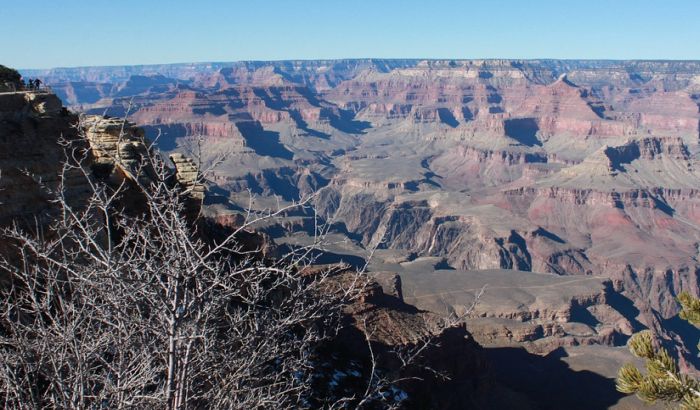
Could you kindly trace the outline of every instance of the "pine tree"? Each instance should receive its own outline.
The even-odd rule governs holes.
[[[21,75],[15,70],[2,65],[0,65],[0,86],[8,86],[13,85],[15,88],[19,86],[21,82]]]
[[[681,374],[675,362],[666,349],[655,346],[651,331],[646,330],[631,336],[628,346],[633,355],[646,360],[646,374],[642,373],[638,368],[631,364],[627,364],[620,369],[617,380],[617,391],[629,394],[636,394],[639,398],[648,403],[659,401],[670,403],[678,403],[681,410],[700,410],[700,382],[689,375]],[[687,321],[700,328],[700,300],[684,292],[677,297],[682,308],[679,316]]]

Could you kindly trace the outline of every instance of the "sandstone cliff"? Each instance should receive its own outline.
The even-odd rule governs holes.
[[[56,95],[44,92],[13,92],[0,94],[0,134],[3,146],[0,156],[0,224],[4,226],[16,221],[21,221],[27,226],[41,225],[45,214],[50,213],[54,207],[52,203],[56,190],[61,189],[70,203],[79,205],[90,193],[89,178],[103,178],[116,186],[126,180],[142,183],[150,183],[148,165],[143,163],[144,153],[148,149],[141,130],[122,120],[98,116],[80,117],[64,108]],[[203,186],[199,180],[196,166],[181,154],[173,157],[175,178],[191,195],[190,212],[195,216],[199,211],[203,197]],[[80,170],[64,168],[67,156],[85,157],[85,175]],[[137,209],[140,200],[135,188],[135,194],[129,201]]]

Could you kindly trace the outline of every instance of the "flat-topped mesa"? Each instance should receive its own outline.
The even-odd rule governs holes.
[[[679,160],[687,160],[691,157],[689,151],[682,138],[678,137],[650,137],[630,142],[628,145],[636,144],[639,148],[640,158],[649,160],[654,159],[661,155],[669,156],[670,159]]]
[[[548,160],[545,154],[540,152],[528,152],[524,151],[500,149],[496,150],[488,149],[481,149],[464,145],[460,146],[455,149],[455,155],[479,162],[489,160],[501,161],[505,165],[510,166],[529,163],[546,163]]]
[[[589,155],[581,162],[565,168],[556,175],[541,179],[535,188],[559,188],[581,190],[592,190],[600,192],[618,192],[622,193],[641,190],[673,190],[695,191],[700,183],[700,177],[695,170],[694,160],[682,137],[645,137],[637,139],[632,139],[618,145],[604,145]]]
[[[514,181],[529,174],[530,176],[546,173],[548,168],[555,169],[556,165],[548,165],[549,159],[545,152],[517,146],[506,148],[497,148],[493,149],[477,147],[466,145],[460,145],[447,152],[442,153],[431,160],[429,164],[432,171],[441,176],[442,183],[457,187],[468,185],[473,188],[479,186],[500,186]],[[530,168],[533,163],[541,169]]]
[[[630,141],[620,146],[610,147],[605,146],[602,150],[608,160],[608,165],[611,172],[622,170],[624,164],[628,164],[636,160],[653,160],[665,157],[670,160],[683,161],[688,161],[690,158],[690,153],[682,138],[678,137],[649,137]]]

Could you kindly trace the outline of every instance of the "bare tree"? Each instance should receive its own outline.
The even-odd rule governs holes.
[[[51,219],[32,226],[16,224],[2,230],[3,240],[12,244],[15,252],[0,257],[0,275],[9,279],[0,288],[0,400],[6,408],[30,409],[49,408],[185,409],[190,408],[310,408],[325,402],[336,408],[369,407],[385,400],[384,391],[397,381],[379,376],[378,361],[367,338],[372,363],[366,390],[343,397],[315,397],[320,345],[337,334],[345,308],[365,291],[369,277],[346,266],[310,267],[329,225],[318,224],[315,241],[274,260],[265,259],[241,239],[251,227],[268,218],[278,218],[294,208],[310,208],[313,197],[273,210],[247,213],[241,226],[223,233],[205,229],[205,223],[189,214],[194,184],[180,185],[166,161],[151,147],[124,140],[123,147],[139,160],[108,172],[95,172],[93,157],[82,141],[65,142],[66,159],[58,187],[49,187],[56,201]],[[412,345],[401,357],[402,367],[410,364],[432,340],[432,335]],[[90,192],[78,202],[74,197],[75,179],[81,179]],[[114,164],[124,161],[118,149]]]
[[[358,275],[351,281],[334,280],[340,268],[315,269],[313,274],[303,274],[312,260],[307,249],[272,262],[259,257],[255,251],[246,250],[239,237],[250,226],[263,218],[277,217],[293,207],[307,207],[307,201],[262,214],[249,214],[245,224],[218,238],[203,234],[201,226],[185,217],[184,206],[189,193],[176,184],[165,160],[152,150],[146,150],[138,168],[123,170],[127,175],[117,185],[94,178],[88,151],[70,143],[60,185],[54,191],[57,214],[45,229],[29,229],[16,225],[3,230],[4,240],[13,242],[17,254],[2,257],[0,268],[10,283],[0,290],[0,396],[6,408],[162,408],[179,409],[205,406],[215,408],[303,407],[309,401],[315,348],[336,330],[343,306],[357,296],[366,280]],[[91,190],[88,199],[75,206],[64,183],[75,176],[84,178]],[[139,212],[124,207],[128,196],[139,196]]]

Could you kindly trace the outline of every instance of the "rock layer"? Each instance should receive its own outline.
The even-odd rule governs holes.
[[[698,295],[700,227],[700,157],[700,62],[505,60],[344,60],[340,61],[272,62],[73,69],[26,73],[46,78],[62,96],[91,110],[129,116],[167,151],[182,152],[201,146],[204,163],[217,163],[222,152],[228,153],[211,178],[234,205],[214,204],[216,212],[234,214],[251,203],[263,210],[319,190],[314,200],[318,214],[297,213],[286,227],[311,234],[321,218],[357,246],[416,257],[438,257],[446,267],[465,270],[508,269],[549,273],[551,278],[567,275],[591,275],[605,279],[606,299],[621,297],[631,303],[623,317],[635,328],[650,327],[667,340],[698,338],[673,325],[678,306],[674,298],[682,289]],[[514,341],[569,339],[557,326],[525,324],[515,332]],[[574,338],[581,343],[620,344],[628,326],[620,324],[615,333]],[[592,317],[612,315],[604,304],[589,305]],[[692,345],[683,353],[688,361],[696,360]],[[277,236],[287,235],[281,224],[275,228]],[[248,191],[259,197],[250,202]],[[513,318],[493,317],[496,322]]]

